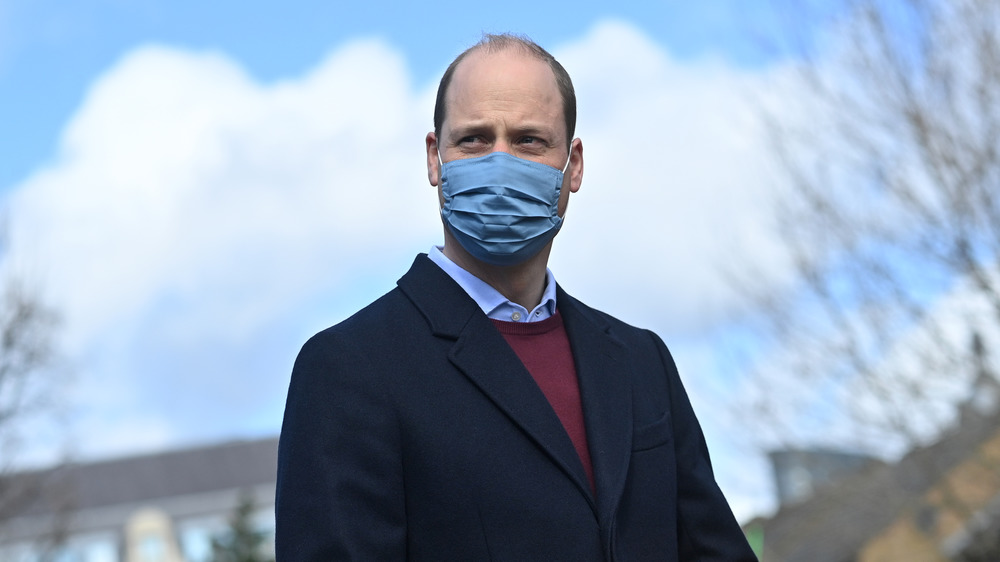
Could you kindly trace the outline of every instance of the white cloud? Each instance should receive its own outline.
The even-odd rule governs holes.
[[[413,116],[426,114],[425,103],[412,92],[398,56],[374,42],[345,46],[301,80],[265,87],[252,83],[235,64],[222,56],[148,47],[131,53],[97,83],[66,132],[59,163],[23,184],[11,205],[16,219],[15,239],[29,245],[46,268],[72,324],[76,344],[86,346],[117,323],[135,318],[165,300],[170,303],[169,318],[181,321],[188,336],[238,337],[265,324],[292,299],[302,298],[345,275],[338,266],[353,265],[397,241],[399,233],[429,237],[434,223],[410,211],[423,203],[432,212],[433,197],[411,178],[420,168],[420,122]],[[414,156],[397,158],[408,143]]]
[[[414,252],[425,249],[437,238],[434,191],[423,180],[422,142],[431,102],[411,85],[400,56],[378,42],[358,42],[336,50],[308,75],[268,86],[257,84],[224,55],[150,46],[132,51],[97,81],[65,132],[56,161],[21,184],[10,198],[12,250],[8,266],[35,271],[65,319],[66,343],[82,374],[77,396],[88,413],[81,423],[116,424],[126,412],[149,414],[147,400],[175,401],[153,413],[163,416],[199,416],[199,411],[184,411],[189,398],[207,388],[223,394],[230,385],[261,386],[264,381],[286,377],[295,350],[280,359],[281,372],[233,372],[241,360],[221,360],[213,354],[237,353],[291,313],[327,307],[341,314],[353,299],[342,293],[390,263],[402,271]],[[164,373],[165,366],[148,363],[152,357],[189,370],[212,364],[220,370],[196,373]],[[252,401],[281,401],[260,391]],[[284,384],[263,384],[268,393]],[[385,291],[394,277],[379,280]],[[221,431],[239,428],[238,419]],[[165,392],[149,392],[154,383]]]
[[[556,53],[573,77],[579,93],[580,126],[578,134],[584,140],[585,174],[583,189],[571,199],[568,221],[554,252],[556,275],[590,302],[610,308],[627,319],[677,334],[712,326],[738,302],[724,271],[742,261],[754,261],[765,273],[779,277],[783,269],[779,249],[769,233],[771,204],[776,192],[766,163],[763,127],[756,104],[768,77],[734,69],[717,60],[680,63],[629,25],[611,22],[595,28],[588,36]]]
[[[226,55],[150,45],[131,52],[99,78],[67,128],[56,160],[21,184],[10,197],[13,266],[39,270],[49,294],[65,316],[68,348],[79,359],[80,449],[86,453],[119,452],[130,448],[251,431],[277,431],[291,360],[307,334],[335,321],[391,287],[413,257],[441,238],[434,191],[426,182],[422,137],[430,129],[434,86],[414,87],[400,53],[376,40],[341,45],[309,73],[267,86],[256,82]],[[712,60],[681,64],[628,24],[608,23],[555,52],[573,76],[579,94],[579,134],[585,141],[586,170],[583,189],[573,197],[566,226],[557,241],[552,267],[567,289],[594,305],[634,322],[674,334],[693,333],[718,322],[736,300],[718,272],[736,256],[754,255],[765,271],[782,271],[767,229],[767,203],[774,194],[762,165],[762,130],[749,99],[761,90],[762,79]],[[693,373],[684,374],[693,394],[713,391]]]

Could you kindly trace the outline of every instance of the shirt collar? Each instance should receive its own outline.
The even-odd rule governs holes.
[[[509,300],[487,283],[460,267],[444,255],[440,246],[433,246],[427,256],[461,286],[464,291],[471,297],[489,318],[502,321],[529,322],[544,320],[551,317],[556,312],[556,284],[552,272],[546,268],[546,283],[540,304],[530,311],[520,305]]]

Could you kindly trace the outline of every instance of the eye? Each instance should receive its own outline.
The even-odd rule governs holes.
[[[549,147],[549,143],[545,138],[533,135],[523,135],[525,136],[518,137],[516,143],[517,149],[528,155],[540,155],[547,151]]]

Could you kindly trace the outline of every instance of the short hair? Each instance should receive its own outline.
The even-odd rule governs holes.
[[[480,41],[460,54],[448,67],[441,78],[437,92],[434,113],[434,129],[436,137],[440,137],[440,131],[446,116],[446,94],[456,68],[465,57],[475,51],[484,50],[488,53],[496,53],[515,48],[548,64],[554,75],[563,104],[563,111],[567,134],[567,145],[570,145],[574,137],[576,120],[576,102],[575,91],[570,76],[561,64],[543,48],[527,37],[508,33],[501,34],[485,34]]]

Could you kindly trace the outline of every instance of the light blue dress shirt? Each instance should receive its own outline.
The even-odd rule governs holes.
[[[487,283],[476,277],[456,264],[444,255],[440,246],[433,246],[428,254],[429,258],[462,287],[465,291],[478,305],[489,318],[497,320],[519,322],[534,322],[550,318],[556,312],[556,284],[551,271],[546,268],[546,284],[540,304],[529,312],[526,308],[509,300]]]

